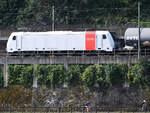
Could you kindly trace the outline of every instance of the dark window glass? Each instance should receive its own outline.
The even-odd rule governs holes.
[[[16,36],[12,36],[14,37],[11,39],[16,40]]]
[[[107,38],[106,35],[103,35],[103,39],[106,39]]]
[[[117,34],[118,33],[112,32],[109,33],[112,35],[112,36],[114,40],[119,40],[119,38]]]

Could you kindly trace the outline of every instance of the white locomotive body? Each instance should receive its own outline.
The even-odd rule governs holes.
[[[113,49],[117,47],[116,42],[115,42],[117,38],[110,33],[112,32],[106,31],[87,31],[81,32],[63,31],[54,31],[52,32],[15,32],[11,34],[8,40],[7,45],[7,52],[11,53],[16,52],[25,52],[44,51],[83,51],[94,50],[109,51],[113,51]]]

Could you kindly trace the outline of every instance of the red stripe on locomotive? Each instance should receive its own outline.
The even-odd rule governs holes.
[[[94,31],[87,31],[85,35],[85,49],[88,50],[96,50],[96,34],[95,36],[96,32]]]

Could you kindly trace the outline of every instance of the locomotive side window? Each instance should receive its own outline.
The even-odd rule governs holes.
[[[106,39],[107,38],[106,35],[102,35],[103,39]]]
[[[13,36],[12,40],[16,40],[16,36]]]

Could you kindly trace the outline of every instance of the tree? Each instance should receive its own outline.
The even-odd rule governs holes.
[[[71,86],[81,85],[81,78],[84,68],[84,66],[80,65],[70,65],[68,69],[67,68],[66,76],[65,80],[66,78],[65,82],[66,82]]]
[[[150,84],[150,67],[149,60],[146,58],[144,57],[140,59],[139,65],[141,65],[141,75],[143,80],[143,84],[142,82],[143,86],[145,83],[148,87]]]
[[[105,66],[106,79],[109,83],[111,86],[117,86],[115,85],[120,86],[121,86],[125,83],[126,73],[122,73],[126,71],[126,67],[125,70],[121,67],[125,67],[121,64],[117,65],[118,64],[109,64]]]
[[[106,25],[104,26],[108,27],[112,25],[118,25],[125,24],[133,22],[137,22],[137,4],[139,0],[99,0],[95,1],[91,0],[0,0],[0,25],[3,26],[7,27],[14,26],[16,27],[21,26],[32,26],[39,25],[43,26],[48,25],[52,23],[52,5],[55,5],[55,23],[58,24],[95,24]],[[141,14],[142,18],[141,19],[143,22],[148,20],[149,18],[149,0],[140,0],[141,4]]]
[[[49,85],[50,87],[50,82],[49,84],[50,81],[48,77],[49,74],[47,74],[51,71],[52,67],[51,65],[38,65],[37,69],[38,73],[37,71],[38,75],[38,83],[41,85]]]
[[[106,88],[109,86],[109,81],[107,81],[106,77],[105,70],[104,66],[100,65],[98,65],[96,66],[97,70],[97,75],[96,82],[98,83],[99,87]]]
[[[55,88],[62,85],[64,82],[65,75],[64,74],[64,69],[63,65],[57,65],[59,66],[55,65],[54,66],[51,70],[51,72],[49,72],[49,76],[48,77],[50,81],[51,87],[54,88]]]
[[[133,86],[142,87],[149,86],[150,84],[150,66],[148,62],[149,62],[148,59],[144,58],[141,58],[139,62],[139,63],[136,64],[132,66],[131,67],[128,73],[128,77],[130,85]]]
[[[33,83],[33,66],[31,65],[27,65],[29,66],[24,66],[21,73],[21,84],[25,85],[23,86],[26,87],[32,87]]]
[[[97,74],[97,69],[95,65],[91,65],[87,67],[83,73],[82,78],[82,79],[89,88],[92,88],[96,82]]]
[[[107,88],[111,86],[123,86],[127,78],[127,69],[128,71],[127,65],[123,64],[108,64],[104,66],[100,65],[92,65],[87,67],[84,72],[82,76],[82,79],[86,84],[89,88],[91,88],[95,87],[95,83],[96,84],[100,85],[98,86],[102,88]]]
[[[5,27],[12,25],[16,26],[15,25],[17,22],[17,18],[16,20],[17,16],[18,15],[19,15],[18,11],[22,8],[26,7],[24,6],[25,2],[25,0],[20,0],[22,1],[18,0],[0,0],[0,25],[7,26]]]
[[[48,87],[55,88],[60,86],[64,83],[65,79],[65,76],[64,69],[63,65],[39,65],[38,68],[38,83],[42,85],[47,85]]]
[[[22,65],[9,65],[8,72],[9,76],[8,77],[8,84],[11,85],[15,85],[19,84],[20,85],[24,85],[26,87],[31,87],[33,83],[33,66],[29,65],[28,66]]]
[[[21,74],[23,67],[22,65],[9,65],[8,70],[8,84],[20,84],[21,82]]]
[[[35,24],[36,22],[36,16],[38,13],[37,9],[38,11],[39,8],[35,5],[38,3],[37,0],[24,0],[24,5],[25,7],[24,8],[20,8],[18,11],[18,14],[16,18],[17,20],[17,24],[16,22],[17,27],[23,27]]]
[[[128,77],[130,86],[140,86],[141,82],[141,73],[140,75],[141,68],[138,64],[134,64],[136,65],[133,65],[130,69],[128,73]]]

